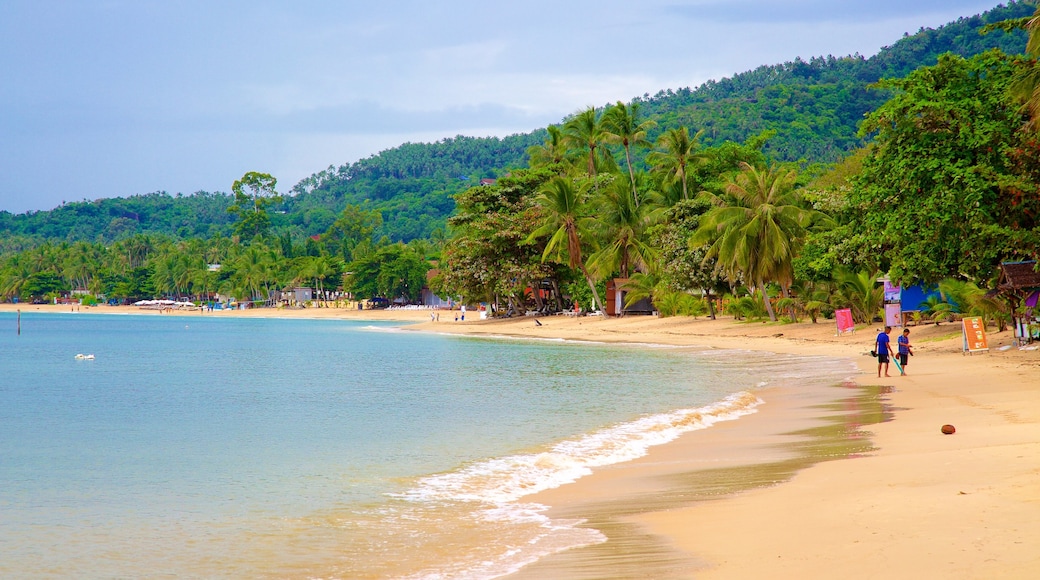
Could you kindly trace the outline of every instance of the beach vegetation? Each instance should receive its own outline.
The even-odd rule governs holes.
[[[541,256],[543,262],[549,259],[581,271],[593,296],[595,307],[601,311],[605,311],[598,289],[586,262],[584,250],[589,247],[592,234],[590,229],[592,221],[587,211],[589,187],[597,181],[590,179],[575,180],[563,177],[555,177],[540,189],[535,202],[536,208],[539,212],[539,226],[526,240],[530,242],[539,237],[549,236]]]
[[[234,203],[227,208],[228,213],[235,215],[238,221],[235,226],[235,234],[246,240],[251,240],[268,232],[271,226],[271,221],[267,209],[282,198],[276,191],[277,179],[269,174],[249,171],[232,184],[232,193],[234,197]]]
[[[714,206],[702,216],[700,225],[692,241],[708,244],[706,257],[717,259],[719,268],[733,281],[741,277],[752,285],[759,296],[771,321],[776,321],[776,315],[766,289],[766,282],[777,282],[785,291],[794,282],[793,261],[803,238],[814,221],[823,221],[824,215],[806,207],[795,189],[796,171],[776,165],[766,168],[758,168],[743,162],[740,172],[730,178],[719,193],[704,191],[699,196]]]

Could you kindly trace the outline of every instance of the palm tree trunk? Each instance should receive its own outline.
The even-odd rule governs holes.
[[[796,316],[795,309],[793,305],[788,305],[788,312],[791,322],[794,323],[798,322]],[[784,298],[790,298],[790,294],[789,289],[786,285],[781,285],[782,294]]]
[[[563,308],[562,295],[558,282],[554,277],[551,281],[555,303],[556,301],[557,312],[562,312]]]
[[[711,297],[710,290],[702,290],[706,300],[709,310],[709,316],[711,320],[715,320],[716,316],[712,298]]]
[[[630,180],[631,188],[636,209],[639,207],[639,201],[637,193],[630,151],[630,146],[626,143],[624,147],[626,154],[626,158]]]
[[[769,300],[765,285],[763,281],[759,279],[758,283],[758,287],[761,293],[765,308],[769,316],[771,322],[776,322],[777,319],[775,312],[770,301]]]
[[[544,311],[544,303],[541,296],[541,286],[540,281],[531,281],[532,294],[535,302],[536,310],[541,313]]]
[[[598,292],[592,278],[584,264],[580,265],[582,271],[593,294],[596,308],[606,316],[606,311],[599,296]]]

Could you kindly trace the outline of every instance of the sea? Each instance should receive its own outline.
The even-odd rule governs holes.
[[[195,316],[28,313],[0,313],[0,578],[408,578],[499,578],[553,553],[606,540],[598,530],[546,516],[546,507],[529,500],[536,492],[573,482],[599,467],[635,459],[684,433],[754,413],[763,402],[756,393],[772,385],[837,383],[850,373],[847,361],[725,350],[464,336],[409,330],[400,323]]]

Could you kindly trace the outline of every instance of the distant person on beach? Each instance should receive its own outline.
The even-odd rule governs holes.
[[[888,371],[889,367],[890,357],[892,351],[889,334],[892,330],[891,326],[885,326],[884,331],[877,335],[875,351],[878,359],[878,376],[882,377],[882,367],[884,367],[884,377],[890,376]]]
[[[912,349],[909,339],[910,329],[904,329],[902,335],[897,338],[898,348],[898,353],[899,361],[903,369],[901,373],[902,377],[906,375],[906,368],[908,364],[908,359],[911,354],[912,356]]]

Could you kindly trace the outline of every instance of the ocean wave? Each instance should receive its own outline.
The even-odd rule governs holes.
[[[573,482],[591,473],[593,468],[632,460],[644,456],[651,447],[672,441],[684,433],[709,427],[717,422],[735,419],[754,412],[763,401],[747,391],[735,393],[716,403],[697,408],[677,410],[648,416],[602,429],[577,438],[557,443],[545,452],[513,455],[485,460],[455,471],[421,478],[415,487],[394,497],[410,501],[463,501],[501,505],[516,501],[525,496]]]

